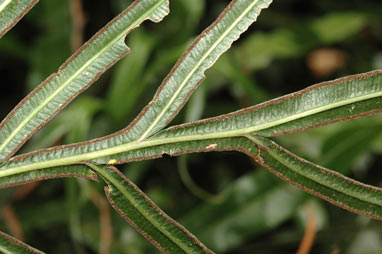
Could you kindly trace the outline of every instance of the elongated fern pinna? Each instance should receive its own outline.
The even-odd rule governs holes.
[[[165,154],[175,156],[188,153],[218,151],[239,151],[251,157],[259,164],[277,176],[308,192],[350,211],[382,220],[382,189],[355,181],[341,174],[300,158],[274,142],[273,137],[382,112],[382,71],[377,70],[314,85],[297,92],[231,113],[164,129],[178,113],[205,78],[204,74],[231,45],[256,20],[262,9],[267,8],[272,0],[233,0],[213,23],[196,38],[175,65],[159,87],[152,100],[126,128],[107,136],[84,142],[50,148],[14,156],[24,143],[78,95],[85,90],[109,68],[129,52],[124,40],[126,35],[147,19],[159,23],[169,12],[169,0],[137,0],[97,33],[71,56],[65,63],[19,103],[0,124],[0,187],[4,188],[39,180],[62,177],[79,177],[104,182],[107,199],[115,210],[163,253],[213,253],[194,236],[160,209],[135,185],[116,168],[118,164],[161,157]],[[0,37],[16,23],[37,1],[4,0],[0,4]],[[0,237],[0,250],[6,253],[41,253],[36,250],[1,232]]]

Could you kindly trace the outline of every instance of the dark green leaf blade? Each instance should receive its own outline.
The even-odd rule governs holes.
[[[183,125],[179,125],[171,128],[171,136],[188,136],[195,135],[202,132],[206,135],[213,133],[223,137],[232,136],[243,135],[251,133],[256,133],[263,136],[276,136],[299,131],[340,121],[378,113],[382,111],[382,70],[377,70],[371,72],[350,76],[327,82],[320,83],[294,93],[251,107],[247,108],[228,114]],[[157,137],[166,137],[167,131]]]
[[[39,1],[37,0],[3,0],[0,4],[0,38],[4,36],[27,12]]]
[[[32,247],[31,247],[17,239],[4,233],[0,231],[0,252],[6,254],[16,254],[14,253],[21,254],[44,254],[44,252],[42,252]]]
[[[96,174],[87,167],[83,165],[72,165],[70,166],[63,166],[44,169],[39,170],[35,171],[22,173],[0,178],[0,189],[24,184],[36,181],[51,179],[57,178],[70,177],[78,177],[96,181],[97,179]]]
[[[92,160],[98,164],[105,164],[111,159],[115,159],[120,163],[133,160],[161,156],[160,152],[154,150],[150,151],[149,147],[169,144],[169,146],[180,146],[184,143],[190,144],[201,140],[207,147],[211,144],[216,143],[214,139],[223,139],[255,133],[265,136],[279,135],[295,131],[331,123],[337,121],[364,116],[382,111],[382,71],[373,71],[373,72],[351,76],[329,82],[322,83],[268,102],[232,113],[213,118],[172,127],[146,140],[124,143],[123,137],[114,135],[102,139],[74,145],[39,151],[13,158],[13,162],[9,162],[1,167],[0,176],[6,176],[17,172],[19,173],[40,168],[74,164],[87,160]],[[60,158],[63,153],[64,157]]]
[[[139,115],[127,128],[108,136],[86,142],[64,147],[60,152],[54,149],[47,150],[43,157],[38,155],[41,151],[34,154],[34,162],[45,160],[46,167],[59,166],[48,162],[49,159],[57,159],[59,154],[63,155],[62,160],[59,165],[65,165],[76,164],[79,162],[108,156],[117,153],[125,152],[127,147],[145,144],[148,136],[162,128],[173,118],[199,84],[204,78],[204,71],[212,65],[222,53],[229,49],[232,43],[256,20],[262,9],[267,7],[272,0],[234,0],[223,12],[215,22],[197,38],[176,65],[164,81],[151,102],[143,110]],[[29,156],[22,158],[29,160]],[[103,159],[104,165],[108,162]],[[18,157],[17,161],[22,157]]]
[[[253,158],[255,161],[269,170],[277,176],[299,187],[304,190],[350,211],[369,216],[378,219],[382,219],[382,189],[357,182],[338,173],[324,168],[306,161],[291,153],[266,138],[256,135],[248,135],[245,137],[239,137],[210,139],[206,138],[197,140],[179,140],[177,143],[175,138],[171,143],[157,144],[153,144],[149,147],[143,147],[107,156],[98,160],[101,165],[105,161],[117,163],[158,158],[166,154],[173,156],[187,153],[198,152],[223,151],[237,151],[242,152]],[[24,166],[14,167],[16,168],[0,171],[1,173],[14,175],[19,169],[22,173]],[[33,162],[33,156],[27,159]],[[13,162],[15,166],[19,162]]]
[[[260,152],[255,158],[258,163],[266,168],[279,177],[293,184],[307,192],[315,195],[349,211],[371,217],[375,219],[382,220],[382,189],[380,188],[361,183],[336,172],[307,161],[295,155],[268,139],[256,135],[252,135],[247,137],[252,140],[259,148]]]
[[[18,150],[30,137],[68,104],[72,100],[91,85],[105,71],[117,61],[127,54],[129,49],[125,44],[124,39],[127,33],[138,26],[144,21],[148,19],[157,22],[161,20],[168,12],[168,0],[136,0],[132,5],[119,15],[96,34],[86,43],[79,49],[59,68],[58,72],[53,74],[49,77],[19,103],[11,113],[4,119],[0,125],[0,161],[8,158]]]
[[[163,253],[175,254],[186,253],[201,253],[214,253],[209,250],[182,226],[168,216],[158,207],[135,185],[130,181],[119,171],[111,165],[107,166],[86,164],[105,179],[107,183],[105,191],[109,201],[115,210],[139,232],[145,237]]]
[[[230,48],[232,44],[256,20],[262,9],[267,8],[273,0],[233,0],[224,10],[213,24],[209,26],[206,30],[199,35],[179,60],[165,79],[155,94],[153,99],[142,111],[129,129],[130,135],[134,135],[134,139],[143,140],[162,129],[171,121],[183,106],[193,92],[205,78],[204,72],[213,65],[222,54]]]

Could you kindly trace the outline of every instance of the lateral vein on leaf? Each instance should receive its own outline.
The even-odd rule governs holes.
[[[170,107],[173,103],[179,94],[191,78],[193,74],[197,71],[204,61],[220,43],[237,25],[251,10],[260,0],[256,0],[251,4],[250,4],[246,10],[241,14],[215,42],[212,46],[202,57],[197,63],[184,80],[175,92],[164,108],[147,129],[142,135],[139,139],[139,141],[141,141],[145,139],[149,136],[151,131],[160,120]]]
[[[2,152],[12,140],[39,112],[53,99],[60,93],[87,68],[101,55],[109,49],[118,41],[125,36],[127,32],[139,25],[142,22],[149,17],[151,13],[157,9],[165,0],[161,0],[155,5],[146,12],[129,26],[121,32],[118,36],[108,43],[98,52],[93,56],[79,69],[66,81],[61,85],[61,87],[56,90],[41,104],[34,110],[33,110],[31,114],[22,121],[18,127],[14,129],[14,130],[8,137],[0,146],[0,152]]]

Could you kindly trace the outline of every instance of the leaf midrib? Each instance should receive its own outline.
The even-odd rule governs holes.
[[[5,254],[12,254],[14,253],[10,252],[6,249],[1,246],[0,247],[0,251]]]
[[[193,141],[225,138],[242,136],[272,127],[310,115],[320,113],[326,110],[348,105],[357,102],[382,96],[382,90],[381,92],[369,94],[342,101],[321,107],[288,117],[288,121],[282,119],[256,126],[234,130],[202,134],[178,136],[175,137],[155,138],[142,141],[135,141],[121,145],[93,152],[48,160],[28,164],[0,170],[0,177],[4,177],[12,175],[31,171],[44,168],[75,164],[84,161],[89,161],[100,158],[134,150],[168,144]]]
[[[86,163],[86,165],[94,170],[100,174],[115,187],[122,193],[125,197],[149,222],[163,234],[173,242],[181,249],[185,251],[185,253],[187,253],[188,247],[186,246],[181,242],[165,230],[163,230],[161,224],[156,221],[148,214],[146,209],[142,208],[129,194],[126,190],[119,182],[119,181],[114,178],[106,172],[101,168],[96,165],[90,163]]]
[[[0,6],[0,13],[13,1],[11,0],[5,0]]]
[[[251,4],[245,10],[228,28],[210,48],[202,57],[197,63],[184,80],[175,92],[171,98],[160,113],[138,140],[141,141],[145,139],[150,135],[152,130],[157,124],[168,110],[184,87],[194,74],[200,67],[204,61],[216,48],[220,43],[237,25],[251,10],[260,0],[256,0]]]
[[[4,151],[4,150],[18,133],[49,103],[61,92],[75,79],[87,68],[101,55],[106,51],[112,47],[115,43],[125,36],[126,33],[138,25],[142,22],[166,0],[161,0],[146,12],[139,18],[129,26],[121,32],[118,36],[108,43],[97,53],[91,58],[78,70],[66,81],[62,85],[62,86],[53,93],[39,106],[27,117],[23,120],[20,124],[8,137],[0,146],[0,153]]]
[[[347,189],[342,187],[337,187],[334,185],[329,184],[327,180],[306,173],[302,170],[292,164],[287,162],[284,158],[275,152],[271,149],[267,149],[265,148],[268,153],[275,159],[280,163],[286,167],[299,175],[317,183],[330,189],[352,197],[353,198],[360,200],[364,202],[374,204],[372,205],[382,206],[382,205],[381,201],[375,200],[374,199],[365,197],[365,195],[359,195],[359,193],[355,192],[353,192],[350,188],[348,192]],[[262,142],[255,137],[251,135],[246,135],[247,138],[256,144],[262,145],[261,144]]]

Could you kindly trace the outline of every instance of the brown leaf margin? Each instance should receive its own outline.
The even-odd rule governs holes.
[[[355,80],[364,79],[375,76],[382,75],[382,70],[369,71],[371,72],[352,75],[336,79],[315,84],[301,90],[262,103],[226,114],[218,116],[187,123],[174,126],[165,130],[172,131],[179,130],[179,129],[201,125],[220,121],[224,120],[240,115],[259,110],[268,106],[279,103],[283,101],[289,100],[291,98],[299,97],[313,90],[318,89],[322,87],[335,85]],[[374,114],[382,112],[382,108],[377,110],[373,110],[352,116],[340,118],[317,124],[302,128],[295,129],[281,132],[274,133],[271,135],[272,137],[284,135],[302,131],[309,129],[323,126],[341,121],[349,120]]]
[[[16,246],[20,247],[33,254],[43,254],[43,252],[39,251],[36,249],[30,246],[15,238],[9,235],[4,233],[5,232],[0,231],[0,238],[3,238],[15,245],[18,245]]]
[[[149,204],[151,211],[154,211],[166,220],[168,224],[172,224],[176,226],[180,230],[189,238],[199,247],[203,250],[203,253],[208,254],[215,254],[211,251],[205,246],[192,234],[185,228],[176,221],[170,217],[162,210],[142,191],[122,173],[115,167],[111,165],[107,165],[108,168],[120,176],[126,184],[130,187],[140,196],[144,199],[147,204]],[[156,247],[163,253],[168,253],[164,247],[162,246],[149,235],[145,232],[136,224],[131,220],[127,214],[118,207],[112,198],[108,185],[104,187],[106,196],[111,205],[121,216],[124,219]]]
[[[249,156],[256,160],[254,161],[281,179],[297,187],[306,192],[314,195],[318,197],[327,201],[332,204],[354,213],[364,215],[377,220],[382,220],[382,214],[380,216],[351,207],[327,196],[322,194],[295,181],[289,178],[267,164],[266,157],[265,159],[264,153],[267,153],[268,148],[255,144],[259,150],[259,154],[255,156],[249,154],[247,150],[245,153]],[[345,181],[363,188],[368,189],[375,192],[382,192],[382,188],[365,184],[345,176],[335,171],[330,170],[313,163],[302,158],[292,153],[276,143],[272,141],[270,141],[272,147],[284,153],[298,161],[303,163],[308,164],[314,167],[318,170],[326,173],[340,178]]]
[[[85,43],[79,48],[75,52],[75,53],[71,56],[59,67],[57,72],[52,74],[32,91],[18,103],[15,107],[6,117],[0,124],[0,129],[4,128],[3,127],[29,99],[37,93],[49,83],[55,76],[60,76],[63,69],[67,67],[80,53],[94,41],[111,26],[138,5],[142,0],[136,0],[122,12],[114,18],[95,34]],[[39,130],[44,126],[64,108],[76,97],[90,87],[103,73],[129,53],[130,49],[126,44],[126,51],[124,52],[117,58],[106,66],[99,72],[95,76],[88,84],[68,98],[68,100],[64,103],[43,122],[32,131],[28,136],[24,137],[24,140],[5,157],[2,161],[6,161],[13,155]],[[161,21],[161,19],[157,19],[147,18],[147,19],[157,23]],[[125,36],[131,32],[134,28],[130,29],[132,30],[127,31]],[[167,7],[169,13],[169,1],[167,0]]]
[[[0,32],[0,39],[11,29],[24,17],[26,13],[27,13],[37,4],[39,0],[33,0],[13,21],[6,27]]]
[[[382,220],[382,215],[377,215],[357,209],[353,208],[330,197],[317,192],[312,189],[308,188],[293,180],[268,165],[264,154],[267,153],[267,148],[260,145],[252,141],[245,137],[233,137],[235,138],[219,139],[215,139],[200,141],[193,141],[200,143],[200,147],[184,150],[170,151],[163,149],[161,153],[148,157],[136,158],[129,160],[122,160],[117,163],[122,163],[143,160],[160,158],[164,155],[177,156],[190,153],[208,152],[217,151],[215,152],[228,151],[234,151],[243,153],[254,160],[258,165],[267,169],[267,170],[283,180],[299,188],[304,191],[314,195],[327,201],[332,204],[354,213],[364,215],[377,220]],[[301,162],[306,163],[326,173],[340,178],[350,183],[375,192],[382,192],[382,188],[377,187],[365,184],[345,176],[337,172],[322,167],[299,157],[272,141],[270,141],[273,147],[287,154],[293,158]],[[223,143],[227,140],[236,140],[232,146],[228,146]],[[208,144],[216,144],[212,150]]]
[[[46,171],[46,174],[35,178],[21,181],[17,181],[7,184],[0,185],[0,189],[1,189],[18,186],[38,181],[39,181],[62,178],[80,178],[98,182],[98,178],[96,173],[89,169],[90,174],[89,175],[77,173],[67,173],[49,174],[49,170],[52,170],[48,168],[46,169],[41,169],[39,173],[45,173]],[[23,174],[27,175],[31,173],[29,172],[24,172],[26,173],[20,173],[13,176],[17,177]],[[71,166],[61,166],[65,168]],[[76,165],[74,166],[78,166],[80,165]]]
[[[225,17],[230,10],[239,0],[233,0],[223,11],[214,22],[201,33],[192,43],[182,55],[178,60],[169,73],[162,82],[155,94],[153,98],[141,111],[128,126],[118,131],[108,135],[90,140],[82,142],[64,145],[50,148],[42,149],[37,151],[33,151],[29,153],[19,155],[10,159],[13,161],[18,161],[22,160],[27,157],[47,152],[53,152],[59,150],[70,148],[74,148],[82,146],[86,146],[92,144],[104,141],[128,133],[131,129],[135,127],[139,120],[141,120],[153,104],[157,101],[159,96],[161,92],[165,87],[168,81],[180,65],[190,53],[196,46],[206,35],[209,32]],[[188,93],[184,98],[183,102],[179,106],[178,108],[171,116],[166,122],[166,124],[172,121],[186,103],[192,94],[204,80],[205,78],[204,76]],[[187,124],[178,125],[180,128],[189,126]],[[193,124],[198,124],[199,122],[198,120],[197,122],[193,122]],[[269,6],[265,6],[261,10],[266,8]],[[251,24],[249,24],[247,28],[248,29]],[[208,118],[206,121],[210,121]],[[2,127],[0,124],[0,128]]]

